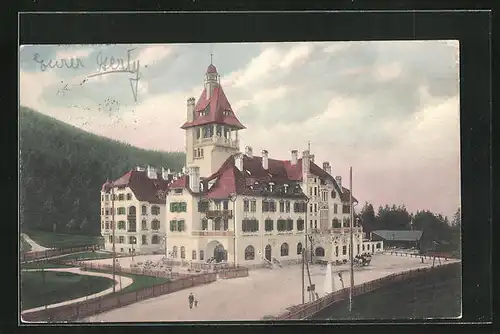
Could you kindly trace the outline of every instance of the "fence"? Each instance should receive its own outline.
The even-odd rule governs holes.
[[[23,321],[38,322],[42,321],[55,322],[73,321],[81,319],[124,306],[143,300],[174,292],[195,286],[206,284],[214,282],[217,278],[215,273],[208,273],[199,275],[192,275],[173,281],[148,287],[138,290],[125,293],[120,292],[76,303],[22,314]]]
[[[222,279],[229,279],[243,277],[249,276],[249,269],[244,267],[238,267],[240,268],[235,268],[227,270],[221,271],[218,273],[218,277]]]
[[[315,301],[304,304],[291,307],[289,310],[275,317],[272,317],[273,320],[300,320],[307,319],[331,305],[335,303],[349,298],[349,288],[345,288],[330,294]],[[433,268],[426,268],[416,269],[400,273],[387,276],[368,282],[358,285],[353,288],[352,295],[355,296],[364,294],[393,283],[411,278],[422,276],[430,271],[430,270],[441,271],[449,270],[450,266],[458,265],[459,267],[460,263],[455,263]]]
[[[84,245],[86,246],[72,247],[64,248],[50,249],[43,251],[36,251],[24,253],[21,254],[21,262],[41,260],[46,258],[58,256],[66,254],[74,253],[78,252],[85,251],[97,250],[102,248],[102,246],[92,245]]]
[[[432,259],[434,258],[439,259],[443,259],[446,261],[449,259],[456,259],[456,257],[451,253],[438,252],[434,253],[430,252],[424,254],[412,253],[393,251],[386,251],[385,253],[387,254],[404,257],[411,257],[427,259]]]

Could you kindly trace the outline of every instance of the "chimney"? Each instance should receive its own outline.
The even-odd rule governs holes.
[[[303,174],[307,175],[309,173],[310,167],[310,158],[309,151],[307,150],[302,152],[302,168]]]
[[[291,165],[296,165],[298,161],[298,151],[296,150],[292,150],[291,153]]]
[[[157,179],[157,173],[156,169],[150,166],[148,166],[147,169],[147,175],[149,179]]]
[[[193,97],[191,97],[187,99],[187,122],[192,122],[194,119],[195,99],[194,97]]]
[[[262,150],[262,165],[263,169],[268,170],[268,151],[266,150]]]
[[[314,161],[315,155],[311,154],[310,157],[310,161],[314,163]]]
[[[163,166],[161,170],[162,178],[164,180],[168,180],[169,172],[169,170],[166,170]]]
[[[335,178],[336,182],[341,189],[342,189],[342,177],[340,176],[336,176]]]
[[[253,158],[253,151],[252,147],[248,146],[246,146],[245,149],[245,153],[249,158]]]
[[[191,190],[192,191],[196,193],[200,192],[200,168],[196,166],[194,166],[189,168],[189,186]]]
[[[238,153],[234,155],[234,158],[235,166],[239,171],[243,172],[243,154],[239,153]]]
[[[331,174],[331,167],[329,162],[323,162],[323,170],[329,174],[330,176]]]

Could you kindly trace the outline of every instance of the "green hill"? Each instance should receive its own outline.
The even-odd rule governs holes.
[[[106,178],[115,179],[137,165],[151,165],[157,167],[163,166],[175,170],[181,170],[185,160],[185,154],[180,152],[164,152],[143,150],[124,143],[89,133],[25,107],[20,107],[20,114],[20,221],[23,229],[32,229],[53,230],[55,222],[57,232],[65,232],[95,234],[99,233],[100,225],[100,189]]]

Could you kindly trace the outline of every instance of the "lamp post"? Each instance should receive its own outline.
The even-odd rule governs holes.
[[[115,222],[115,213],[114,202],[115,198],[114,189],[114,183],[108,180],[106,183],[105,187],[105,191],[107,194],[111,193],[112,213],[112,219],[111,223],[112,231],[112,259],[113,263],[112,268],[113,289],[113,293],[117,292],[116,291],[115,284],[116,259],[115,230],[116,229]]]
[[[353,210],[352,187],[352,167],[350,167],[350,196],[349,200],[350,210],[350,261],[350,278],[349,301],[349,312],[352,312],[352,296],[354,284],[354,269],[353,262],[354,258],[353,253],[354,253],[353,248],[353,227],[354,223],[353,218]]]
[[[236,206],[237,194],[235,193],[231,193],[229,197],[229,199],[233,204],[233,216],[232,214],[233,222],[233,257],[234,267],[236,267],[237,259],[236,252],[237,254],[236,245]]]
[[[302,304],[306,303],[305,302],[305,261],[307,261],[306,253],[307,247],[307,238],[308,240],[307,231],[307,225],[308,223],[307,218],[307,214],[309,198],[306,196],[304,203],[305,205],[305,211],[304,232],[304,246],[301,253],[302,257],[302,266],[301,270],[302,274],[301,280],[302,290]]]
[[[137,240],[135,236],[132,236],[132,262],[134,262],[134,257],[135,253],[134,244],[136,244]]]

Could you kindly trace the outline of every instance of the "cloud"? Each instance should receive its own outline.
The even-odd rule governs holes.
[[[89,56],[93,51],[91,48],[84,48],[74,49],[75,48],[68,50],[68,49],[56,51],[56,58],[57,60],[64,59],[70,59],[85,58]]]
[[[135,58],[137,60],[139,60],[142,66],[150,66],[160,62],[165,58],[172,54],[173,50],[173,46],[161,45],[149,45],[151,46],[142,47]]]

